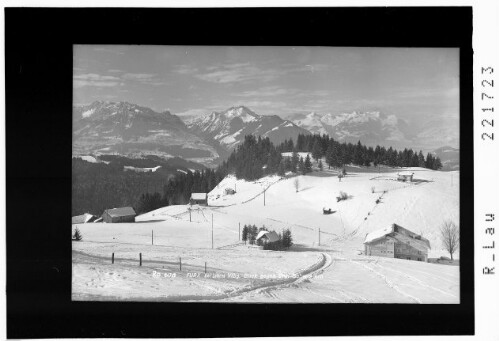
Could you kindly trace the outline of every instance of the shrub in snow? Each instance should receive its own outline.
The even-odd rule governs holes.
[[[75,229],[75,231],[73,235],[73,240],[80,241],[82,240],[82,235],[77,226]]]
[[[337,202],[344,200],[347,200],[349,197],[347,193],[346,192],[340,191],[340,195],[337,197],[335,198],[337,198]]]

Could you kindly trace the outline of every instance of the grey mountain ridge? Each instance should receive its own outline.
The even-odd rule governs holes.
[[[398,149],[409,148],[419,151],[418,140],[429,140],[430,130],[416,131],[405,121],[393,115],[387,115],[378,111],[344,113],[337,115],[330,114],[302,113],[290,115],[287,120],[275,115],[259,115],[244,106],[236,106],[220,112],[212,112],[202,116],[190,117],[184,122],[181,118],[167,111],[157,112],[149,108],[126,102],[111,102],[97,101],[90,104],[73,107],[73,155],[102,154],[118,154],[130,157],[138,157],[145,155],[156,155],[164,157],[179,157],[209,166],[215,165],[243,141],[245,135],[251,134],[269,138],[275,145],[291,138],[296,141],[298,134],[326,134],[341,142],[350,142],[355,143],[360,140],[362,144],[371,145],[391,146]],[[434,149],[435,154],[440,157],[446,169],[455,169],[459,167],[459,152],[456,148],[451,154],[441,152],[453,147]],[[430,126],[432,132],[435,127]]]
[[[149,108],[125,102],[103,102],[99,101],[89,105],[73,107],[73,155],[96,154],[119,154],[127,156],[139,156],[145,154],[152,154],[167,157],[177,156],[190,160],[206,164],[210,164],[220,157],[216,147],[191,132],[179,117],[167,111],[160,113],[156,112]]]
[[[277,115],[259,115],[244,106],[233,107],[221,112],[213,112],[209,114],[194,118],[187,122],[189,129],[197,135],[212,139],[218,142],[229,150],[234,148],[244,140],[244,136],[251,134],[264,138],[268,137],[273,144],[278,144],[287,139],[291,138],[296,141],[298,134],[311,134],[308,130],[300,127],[288,120],[284,120]]]

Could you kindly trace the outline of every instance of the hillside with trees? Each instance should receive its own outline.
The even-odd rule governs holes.
[[[124,206],[132,206],[138,214],[143,213],[161,207],[174,204],[184,204],[188,202],[191,192],[210,192],[225,176],[221,169],[208,169],[192,172],[188,170],[181,172],[174,171],[163,167],[154,172],[136,172],[124,169],[122,159],[117,159],[117,162],[103,163],[92,163],[74,157],[72,165],[72,216],[88,212],[97,215],[101,215],[105,209]],[[150,166],[150,164],[137,163],[137,166]]]
[[[375,148],[362,145],[360,141],[356,144],[338,142],[326,135],[299,135],[296,143],[290,139],[276,146],[267,138],[256,137],[252,135],[245,136],[244,140],[231,154],[227,159],[215,169],[208,169],[192,172],[187,169],[181,172],[177,171],[176,167],[191,166],[185,160],[174,160],[175,167],[163,166],[155,172],[138,173],[124,170],[124,165],[131,162],[119,156],[110,156],[106,159],[111,163],[92,163],[79,159],[73,159],[72,204],[72,215],[78,215],[86,212],[99,215],[106,209],[123,206],[133,206],[139,214],[164,206],[188,203],[192,192],[210,192],[227,174],[234,173],[237,178],[252,181],[271,174],[283,175],[289,171],[306,174],[312,171],[312,160],[308,155],[304,158],[299,156],[298,152],[309,152],[314,160],[319,160],[324,157],[328,167],[341,168],[345,165],[350,164],[366,167],[382,165],[393,167],[423,167],[436,170],[442,167],[440,159],[429,152],[425,158],[421,151],[416,152],[411,149],[398,150],[377,146]],[[133,165],[137,167],[150,167],[158,163],[157,158],[147,160],[135,160]],[[282,157],[284,152],[291,152],[291,157]]]
[[[443,167],[440,159],[429,152],[425,157],[421,151],[417,152],[411,149],[397,150],[380,146],[370,147],[361,144],[359,140],[358,144],[346,143],[340,143],[327,135],[303,135],[300,134],[295,144],[293,140],[287,140],[275,147],[268,138],[255,137],[251,135],[246,136],[244,141],[229,157],[227,161],[220,166],[226,169],[227,173],[235,173],[236,177],[248,180],[254,180],[266,175],[276,173],[283,176],[286,171],[298,172],[303,175],[311,171],[311,161],[307,154],[305,159],[298,157],[298,152],[309,152],[316,161],[325,157],[326,163],[329,168],[341,168],[345,165],[350,164],[366,167],[374,167],[381,165],[392,167],[422,167],[437,170]],[[283,152],[292,152],[291,157],[282,157]]]

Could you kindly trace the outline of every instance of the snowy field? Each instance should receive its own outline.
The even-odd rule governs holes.
[[[414,173],[415,183],[396,182],[398,170],[388,169],[377,170],[347,167],[348,175],[340,182],[334,170],[317,171],[305,176],[282,178],[273,175],[251,183],[228,176],[208,195],[209,207],[182,205],[165,207],[137,217],[135,223],[112,224],[94,223],[77,225],[84,237],[82,242],[73,242],[73,300],[162,300],[169,301],[214,300],[239,302],[434,303],[459,303],[459,267],[361,255],[364,237],[368,233],[395,223],[423,236],[431,242],[430,258],[448,256],[439,239],[438,229],[446,219],[459,223],[459,171],[443,172],[417,168],[404,168]],[[291,229],[295,245],[287,252],[264,251],[241,245],[238,234],[245,224],[265,225],[269,230]],[[336,202],[340,191],[346,192],[350,199]],[[332,209],[333,215],[322,215],[323,208]],[[225,194],[226,188],[236,189],[236,194]],[[143,265],[138,267],[139,253],[143,253]],[[116,264],[111,264],[111,255],[114,251]],[[183,259],[183,269],[179,270],[179,257]],[[189,272],[197,273],[199,277],[188,277]],[[213,273],[226,278],[212,278]],[[295,186],[296,178],[299,184],[297,192]],[[213,222],[213,250],[212,245],[212,218]]]

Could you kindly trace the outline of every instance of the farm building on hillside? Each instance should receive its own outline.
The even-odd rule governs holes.
[[[207,193],[193,193],[191,194],[190,203],[192,205],[196,204],[201,205],[208,205],[208,197]]]
[[[265,244],[271,242],[275,242],[279,240],[279,238],[276,232],[274,231],[260,231],[255,239],[257,243],[260,239],[264,245]]]
[[[95,221],[95,220],[97,217],[91,214],[87,213],[81,215],[75,216],[72,217],[72,224],[82,224],[91,222]]]
[[[414,173],[412,172],[400,172],[399,171],[397,180],[400,181],[407,182],[405,181],[411,182],[413,181],[413,177]]]
[[[122,208],[117,208],[109,209],[105,210],[102,216],[104,222],[109,223],[133,222],[135,221],[135,219],[136,213],[132,207],[120,207]]]
[[[365,255],[386,257],[420,261],[427,262],[430,245],[429,241],[425,238],[406,229],[396,224],[393,224],[389,227],[367,234],[364,243],[365,251]]]

